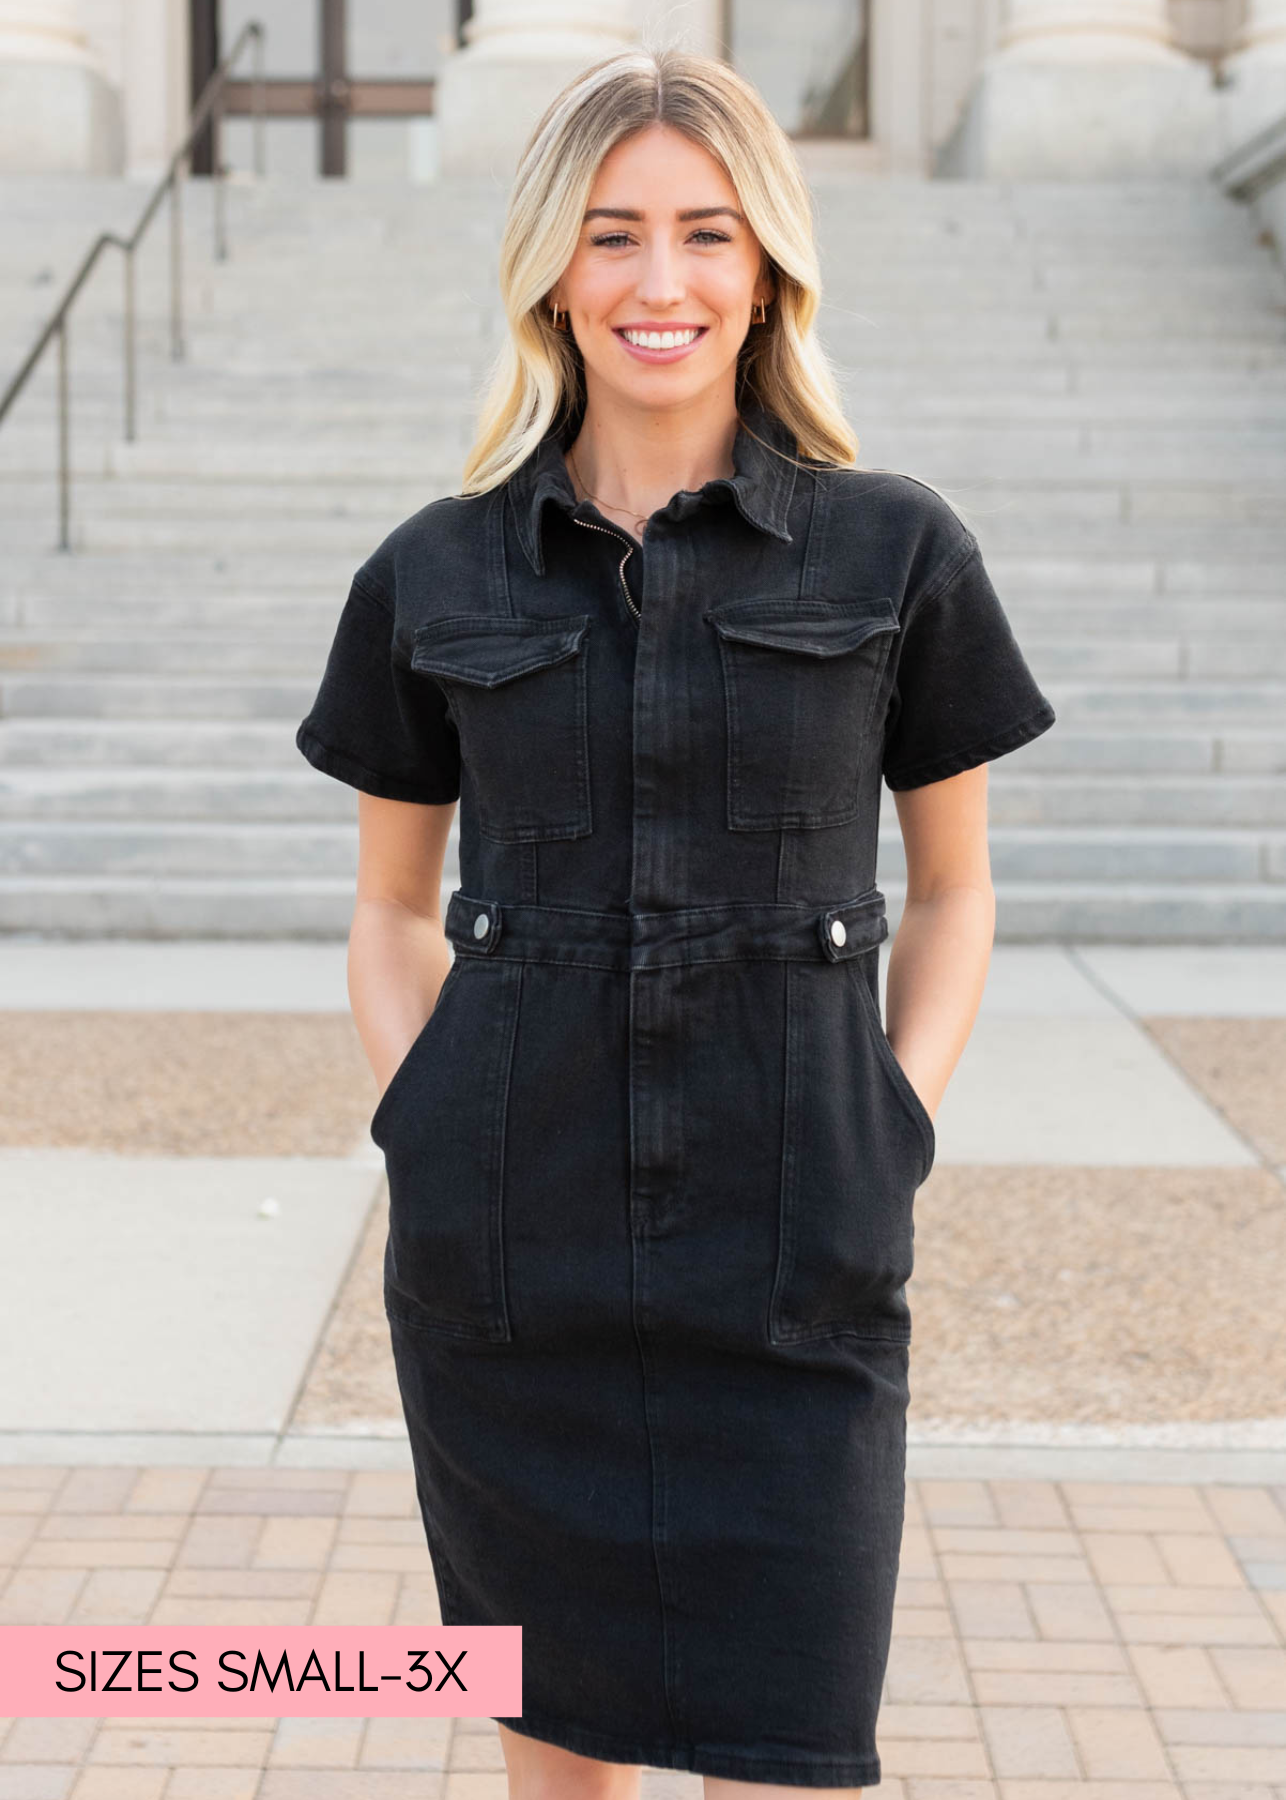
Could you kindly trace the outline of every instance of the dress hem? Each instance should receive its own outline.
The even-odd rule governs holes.
[[[803,1759],[717,1745],[666,1740],[648,1741],[633,1740],[527,1710],[519,1717],[488,1715],[518,1733],[596,1759],[683,1771],[726,1778],[805,1787],[874,1786],[881,1782],[880,1757]]]

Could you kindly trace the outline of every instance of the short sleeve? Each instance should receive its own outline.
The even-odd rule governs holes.
[[[883,773],[890,790],[908,789],[939,781],[1014,750],[1051,728],[1057,716],[1029,670],[971,534],[964,553],[944,579],[911,600],[894,643],[894,678],[885,720]]]
[[[431,677],[415,674],[394,655],[394,605],[359,574],[354,578],[336,630],[318,694],[296,733],[296,746],[315,768],[363,791],[384,798],[427,804],[449,803],[460,796],[459,738],[440,687]]]

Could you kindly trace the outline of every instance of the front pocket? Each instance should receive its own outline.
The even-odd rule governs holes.
[[[919,1178],[921,1185],[931,1171],[936,1155],[936,1132],[932,1118],[898,1059],[885,1033],[877,1001],[872,994],[859,960],[854,958],[849,966],[873,1040],[893,1087],[915,1122],[923,1143],[925,1158]]]
[[[777,1258],[768,1316],[769,1341],[781,1345],[843,1335],[910,1342],[912,1320],[904,1288],[913,1271],[913,1200],[923,1156],[919,1127],[895,1097],[866,1019],[853,995],[850,963],[790,961],[786,966],[784,1129]]]
[[[411,669],[436,680],[443,689],[459,733],[462,763],[473,786],[479,831],[497,842],[518,843],[578,837],[592,832],[587,689],[589,614],[540,619],[468,614],[433,619],[418,628],[412,646]]]
[[[725,693],[727,741],[727,817],[729,828],[739,830],[827,827],[853,821],[860,811],[863,759],[875,699],[900,622],[891,597],[861,596],[838,599],[748,598],[726,602],[704,613],[718,634]]]
[[[384,1267],[384,1304],[389,1316],[417,1329],[453,1337],[505,1342],[511,1337],[505,1282],[504,1175],[507,1106],[523,964],[456,957],[431,1017],[385,1091],[370,1131],[384,1153],[389,1187],[389,1228]]]
[[[459,960],[454,956],[438,991],[432,1011],[388,1081],[371,1118],[369,1130],[373,1139],[378,1143],[386,1116],[396,1104],[397,1092],[407,1079],[436,1034],[434,1027],[444,1015],[444,1005],[458,972]]]

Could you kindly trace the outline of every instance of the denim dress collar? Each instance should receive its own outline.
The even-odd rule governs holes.
[[[732,500],[749,524],[787,544],[793,541],[786,524],[797,473],[793,460],[798,454],[794,433],[748,389],[739,405],[739,422],[733,446],[734,475],[710,479],[698,490],[680,490],[656,516],[684,518],[705,503]],[[553,502],[572,515],[592,509],[591,502],[577,500],[563,455],[578,430],[583,412],[570,422],[551,427],[508,483],[519,539],[534,572],[543,576],[546,569],[542,540],[542,522],[546,503]]]

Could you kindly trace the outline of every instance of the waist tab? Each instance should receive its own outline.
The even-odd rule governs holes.
[[[852,898],[824,907],[756,902],[720,904],[643,913],[592,910],[525,903],[509,904],[453,890],[443,924],[458,954],[569,963],[623,971],[718,961],[806,959],[840,961],[878,945],[888,936],[885,897],[874,887]]]

